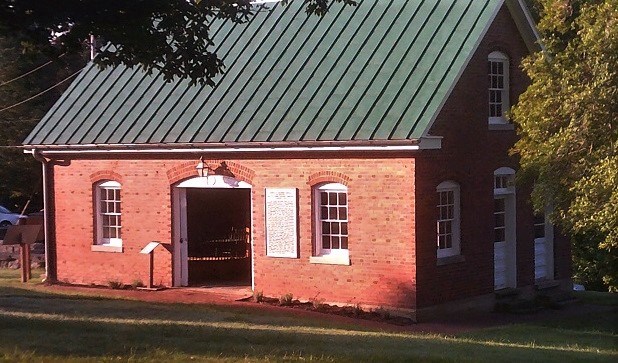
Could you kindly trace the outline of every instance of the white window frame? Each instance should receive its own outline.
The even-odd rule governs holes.
[[[494,173],[494,195],[498,195],[511,194],[515,193],[515,170],[511,168],[507,167],[502,167],[495,170]]]
[[[321,214],[321,192],[345,192],[346,196],[346,202],[345,206],[347,211],[346,215],[346,219],[336,219],[345,223],[349,223],[349,208],[348,189],[345,185],[338,183],[325,183],[313,187],[312,192],[314,211],[314,224],[315,228],[314,243],[314,254],[310,258],[311,263],[346,265],[350,265],[349,252],[349,229],[345,235],[348,239],[348,248],[330,249],[323,248],[322,241],[323,232],[322,231],[322,224],[323,220]]]
[[[510,86],[509,63],[509,59],[503,52],[495,51],[489,54],[488,59],[489,70],[488,71],[488,116],[488,123],[491,125],[500,125],[509,124],[504,114],[510,109],[510,104],[509,100],[510,95],[509,90]],[[501,63],[503,72],[501,74],[495,73],[497,74],[492,73],[491,68],[491,63]],[[501,75],[504,87],[492,87],[492,77],[500,77]],[[493,115],[491,109],[494,104],[501,105],[501,115],[497,116]],[[492,102],[491,97],[492,92],[500,92],[501,96],[501,102]]]
[[[437,205],[438,211],[436,222],[436,239],[437,257],[438,259],[448,257],[461,255],[461,216],[460,193],[460,186],[456,182],[450,181],[446,181],[439,184],[436,189],[438,196],[438,201]],[[440,206],[447,206],[447,204],[442,204],[439,196],[443,193],[449,193],[450,191],[453,195],[453,200],[452,204],[453,208],[453,213],[452,218],[442,218],[441,213]],[[451,228],[451,248],[439,248],[440,228],[441,224],[450,222]]]
[[[122,238],[103,238],[103,219],[104,215],[122,216],[121,212],[108,213],[102,211],[101,206],[102,199],[101,198],[101,190],[121,190],[121,184],[115,181],[105,181],[97,184],[94,191],[95,195],[95,212],[96,226],[97,230],[95,244],[92,249],[96,251],[122,252]],[[122,208],[122,197],[120,196],[117,201],[120,203],[120,208]],[[120,228],[120,235],[121,237],[122,225],[122,221],[121,225],[116,227]]]

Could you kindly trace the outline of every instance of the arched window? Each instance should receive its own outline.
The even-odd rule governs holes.
[[[437,217],[437,257],[440,258],[459,255],[461,251],[460,242],[460,188],[458,184],[452,181],[446,181],[439,184],[436,189],[438,194]]]
[[[348,201],[347,186],[337,183],[328,183],[318,185],[313,187],[313,198],[315,226],[315,238],[314,255],[311,259],[312,263],[344,264],[349,264],[348,239]]]
[[[95,206],[97,230],[96,235],[95,244],[101,246],[122,247],[122,243],[121,230],[122,226],[121,221],[121,184],[115,181],[105,181],[97,184],[94,189],[95,195]]]
[[[488,59],[489,94],[489,124],[503,124],[507,123],[505,116],[505,112],[510,108],[509,99],[509,60],[506,55],[497,51],[495,51],[489,54]]]

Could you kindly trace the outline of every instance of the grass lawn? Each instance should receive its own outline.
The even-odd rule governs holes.
[[[618,361],[617,309],[618,301],[617,295],[591,296],[592,300],[601,300],[606,309],[602,312],[576,316],[567,320],[547,319],[533,323],[510,325],[449,336],[415,333],[395,333],[333,323],[329,319],[301,318],[285,312],[265,312],[259,309],[202,305],[156,304],[128,300],[101,298],[94,289],[92,297],[34,291],[31,284],[21,285],[16,271],[0,270],[0,361],[190,361],[298,361],[303,360],[356,361],[541,361],[545,362]]]

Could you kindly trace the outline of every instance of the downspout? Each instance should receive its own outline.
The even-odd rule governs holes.
[[[56,281],[55,261],[54,260],[55,252],[53,246],[50,226],[52,222],[51,210],[48,190],[49,186],[48,174],[49,160],[44,157],[38,149],[32,149],[32,154],[35,159],[36,160],[42,163],[42,177],[43,199],[44,209],[43,207],[44,221],[45,256],[45,268],[46,276],[44,282],[52,283]]]

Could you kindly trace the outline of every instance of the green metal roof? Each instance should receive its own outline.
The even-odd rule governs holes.
[[[25,140],[23,145],[36,146],[233,143],[325,141],[368,141],[417,139],[424,135],[504,0],[360,0],[358,6],[349,8],[335,3],[325,17],[307,16],[302,1],[295,0],[286,6],[275,4],[261,11],[247,24],[236,25],[220,21],[214,28],[218,55],[223,58],[227,68],[225,74],[217,77],[215,87],[190,85],[187,81],[165,83],[159,74],[148,75],[141,69],[121,66],[101,71],[92,64],[87,66],[60,99]]]

